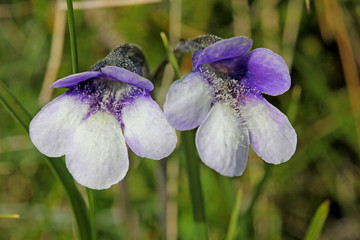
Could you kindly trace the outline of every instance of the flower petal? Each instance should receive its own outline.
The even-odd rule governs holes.
[[[210,86],[204,80],[199,72],[194,72],[187,75],[180,80],[175,81],[169,88],[164,106],[164,112],[166,117],[172,126],[179,130],[188,130],[197,127],[203,120],[210,109],[214,94]]]
[[[79,73],[70,75],[66,77],[60,79],[53,83],[50,88],[69,88],[78,84],[81,82],[88,80],[92,78],[101,77],[103,74],[101,72],[95,71],[86,71],[88,72]]]
[[[170,126],[160,108],[155,101],[154,101],[148,96],[137,97],[133,103],[124,107],[122,117],[124,125],[124,133],[127,143],[134,153],[140,156],[158,160],[168,156],[175,148],[177,140],[175,129]]]
[[[102,72],[107,75],[119,81],[121,81],[134,86],[145,89],[145,90],[152,91],[154,88],[153,84],[147,79],[137,74],[122,68],[114,66],[107,66],[101,69]]]
[[[197,67],[203,64],[209,63],[232,58],[239,57],[243,55],[251,48],[252,44],[252,40],[250,40],[246,37],[236,37],[228,39],[219,41],[205,48],[200,55],[196,63],[192,63]]]
[[[88,106],[80,101],[76,96],[72,96],[67,94],[63,94],[46,105],[41,110],[32,120],[29,127],[29,132],[31,140],[38,150],[45,155],[49,157],[59,157],[65,154],[69,141],[74,131],[78,126],[88,110]]]
[[[297,135],[286,116],[277,109],[261,97],[262,98],[254,98],[245,103],[243,111],[243,117],[244,117],[249,130],[250,142],[255,151],[264,161],[275,164],[279,164],[288,160],[295,152],[297,141]]]
[[[227,105],[218,102],[212,108],[204,121],[200,126],[196,134],[196,144],[200,157],[205,164],[216,171],[223,175],[232,177],[233,176],[241,176],[246,167],[248,155],[249,143],[249,138],[248,131],[244,123],[237,117],[232,109]]]
[[[65,158],[67,167],[72,175],[78,183],[92,189],[106,189],[122,180],[128,171],[129,163],[127,150],[124,137],[122,133],[120,123],[110,114],[103,112],[97,112],[82,122],[74,134]]]
[[[246,54],[248,73],[248,77],[251,82],[263,93],[274,96],[279,95],[285,92],[289,89],[291,84],[291,80],[288,68],[282,57],[268,49],[262,48],[258,48]]]

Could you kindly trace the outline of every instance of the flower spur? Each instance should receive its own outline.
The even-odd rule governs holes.
[[[170,86],[164,106],[164,112],[171,125],[180,130],[189,130],[199,126],[196,135],[196,146],[201,160],[208,166],[223,175],[230,176],[241,176],[247,165],[249,143],[262,159],[269,163],[277,164],[287,161],[295,153],[297,138],[296,133],[285,115],[263,98],[262,93],[275,96],[283,93],[289,89],[291,81],[288,68],[282,58],[268,49],[260,48],[248,52],[253,42],[246,37],[239,37],[223,40],[215,36],[205,36],[179,44],[178,51],[193,51],[193,72],[176,81]]]
[[[30,138],[40,152],[50,157],[59,157],[65,154],[66,166],[77,182],[87,187],[95,189],[103,189],[107,188],[123,179],[128,170],[129,164],[126,142],[132,151],[139,156],[154,159],[160,159],[166,157],[174,150],[177,140],[174,128],[169,125],[163,113],[155,101],[151,98],[149,93],[153,88],[153,84],[143,76],[147,75],[148,71],[144,56],[139,48],[129,43],[116,48],[105,58],[93,66],[89,71],[68,76],[59,80],[52,85],[53,88],[70,88],[67,92],[47,104],[34,118],[30,124]]]

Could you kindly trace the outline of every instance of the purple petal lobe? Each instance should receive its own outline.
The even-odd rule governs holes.
[[[164,112],[166,117],[172,126],[179,130],[188,130],[197,127],[204,119],[210,109],[214,94],[210,86],[204,80],[199,72],[194,72],[187,75],[180,80],[175,81],[170,87],[164,105]]]
[[[256,153],[265,161],[269,163],[278,164],[289,160],[295,151],[297,142],[297,135],[286,116],[260,96],[257,98],[249,98],[244,107],[242,114],[246,122],[246,124],[249,130],[251,144]]]
[[[122,118],[124,126],[124,133],[127,143],[133,152],[139,156],[159,160],[169,155],[175,148],[177,141],[175,130],[167,121],[164,114],[156,102],[152,100],[150,96],[142,96],[136,98],[134,102],[124,107]]]
[[[69,145],[70,146],[66,154],[66,165],[72,175],[78,183],[89,188],[96,189],[106,189],[122,180],[128,171],[129,163],[127,149],[124,137],[122,133],[120,124],[112,115],[104,112],[97,112],[82,122],[75,132]]]
[[[199,56],[197,62],[193,64],[197,67],[203,64],[219,61],[221,60],[234,58],[242,56],[251,48],[252,44],[252,40],[246,41],[249,39],[246,37],[236,37],[228,39],[219,41],[205,48]]]
[[[259,48],[250,52],[246,55],[248,72],[248,77],[251,82],[262,92],[273,96],[282,94],[289,89],[291,84],[291,80],[288,68],[282,57],[268,49],[263,48]]]
[[[83,118],[86,114],[88,109],[88,105],[84,104],[75,96],[66,95],[64,94],[55,99],[42,108],[40,112],[30,121],[29,132],[31,140],[38,150],[45,155],[49,157],[59,157],[65,154],[70,140],[74,131],[78,126]]]
[[[200,126],[196,134],[196,144],[201,160],[208,166],[223,175],[232,177],[233,176],[241,176],[246,167],[248,155],[249,143],[249,139],[248,130],[243,122],[228,105],[218,102],[212,108],[202,124]]]
[[[105,74],[113,78],[118,81],[121,81],[134,86],[145,89],[145,90],[152,91],[154,88],[153,84],[147,79],[137,74],[122,68],[114,66],[107,66],[101,69],[101,71]]]
[[[103,74],[101,72],[95,71],[90,71],[86,72],[74,74],[73,74],[58,80],[52,84],[50,88],[69,88],[78,84],[81,82],[88,80],[92,78],[101,77]]]

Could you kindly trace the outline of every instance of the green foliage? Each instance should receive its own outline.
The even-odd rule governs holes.
[[[304,238],[315,208],[327,198],[332,202],[319,239],[359,239],[359,201],[360,192],[359,141],[352,112],[360,109],[352,109],[342,63],[338,50],[339,46],[331,34],[331,30],[321,12],[313,5],[321,1],[306,1],[310,6],[310,11],[306,11],[305,0],[270,1],[258,0],[248,1],[249,8],[236,6],[236,1],[202,0],[195,1],[183,0],[181,38],[188,39],[204,33],[217,34],[222,37],[232,37],[234,33],[251,35],[256,47],[267,47],[283,56],[291,65],[292,87],[290,91],[279,97],[264,96],[273,104],[288,115],[298,134],[298,144],[296,154],[286,163],[272,167],[272,172],[252,208],[251,218],[247,221],[249,239],[291,240]],[[74,239],[74,222],[67,196],[39,152],[32,145],[22,126],[0,105],[0,215],[19,214],[19,219],[0,219],[0,239]],[[169,209],[165,220],[161,211],[164,201],[160,198],[159,162],[131,156],[130,169],[124,181],[107,190],[95,192],[98,239],[166,239],[160,223],[165,222],[168,230],[183,239],[192,239],[194,231],[190,191],[182,150],[180,146],[167,160],[169,194],[165,202]],[[29,1],[8,0],[6,5],[0,4],[0,81],[32,116],[40,110],[38,99],[49,59],[53,27],[54,1],[33,0]],[[75,10],[75,23],[79,57],[79,71],[85,71],[98,60],[104,57],[113,47],[126,42],[133,42],[142,46],[153,72],[165,57],[166,53],[159,35],[161,31],[169,35],[168,0],[159,3],[86,10]],[[199,166],[209,235],[209,239],[226,239],[232,213],[237,202],[236,193],[241,189],[242,195],[237,222],[241,223],[243,215],[251,205],[258,185],[264,175],[264,162],[251,150],[246,171],[242,177],[228,178],[219,175],[199,162]],[[359,67],[359,32],[360,6],[357,0],[338,1],[350,38],[355,58]],[[62,58],[57,79],[72,73],[71,54],[69,36],[66,31]],[[179,63],[181,75],[191,71],[191,57],[185,54]],[[304,6],[299,20],[294,14],[288,15],[288,6],[298,1]],[[86,189],[76,184],[85,200]],[[289,35],[283,34],[287,24],[291,22]],[[64,89],[58,89],[53,93],[53,98],[62,93]],[[295,22],[299,24],[298,35],[296,28]]]
[[[321,204],[317,209],[312,219],[304,240],[315,240],[319,239],[322,229],[329,212],[330,204],[329,200],[327,200]]]

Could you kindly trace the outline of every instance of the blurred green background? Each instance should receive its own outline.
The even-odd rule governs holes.
[[[159,34],[165,32],[175,46],[179,38],[184,39],[194,38],[201,34],[214,34],[224,38],[242,34],[253,39],[255,47],[266,47],[283,56],[291,70],[292,88],[280,97],[265,97],[288,116],[298,135],[298,146],[295,155],[286,163],[272,167],[271,174],[254,208],[250,229],[251,239],[303,239],[316,208],[327,199],[331,202],[329,214],[320,239],[340,239],[353,240],[360,239],[360,169],[359,153],[360,137],[360,84],[359,79],[360,57],[360,2],[356,0],[250,0],[175,0],[152,3],[145,1],[117,1],[100,0],[97,6],[91,1],[83,1],[75,15],[80,71],[85,71],[117,45],[130,42],[139,44],[143,49],[153,73],[166,55]],[[192,239],[194,230],[188,185],[182,154],[178,148],[167,160],[165,164],[131,155],[129,171],[125,180],[107,190],[95,191],[99,239]],[[61,89],[54,92],[48,90],[49,83],[72,73],[69,37],[67,29],[65,3],[61,1],[29,0],[0,0],[0,78],[31,114],[35,115],[46,102],[65,91]],[[76,237],[71,210],[61,186],[50,170],[43,157],[32,145],[27,134],[0,105],[0,214],[20,214],[20,219],[0,219],[0,239],[72,239]],[[224,239],[238,190],[242,192],[240,212],[246,211],[254,190],[264,173],[264,162],[251,150],[247,168],[243,176],[231,179],[220,175],[201,164],[201,175],[210,239]],[[166,69],[162,82],[157,84],[156,97],[161,106],[173,77],[171,69]],[[181,70],[184,75],[191,70],[191,55],[185,55],[181,62]],[[85,194],[85,189],[79,185],[80,190]]]

